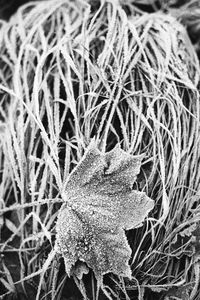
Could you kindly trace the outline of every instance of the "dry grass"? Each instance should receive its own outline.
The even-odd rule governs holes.
[[[100,5],[94,4],[91,11],[88,3],[76,0],[72,1],[60,0],[61,1],[35,2],[21,7],[9,23],[1,21],[0,38],[0,90],[1,94],[0,117],[0,165],[1,242],[1,275],[0,282],[2,294],[28,294],[31,299],[48,299],[70,299],[70,294],[80,299],[79,289],[86,298],[95,299],[95,281],[92,272],[81,281],[75,279],[68,279],[64,272],[62,259],[54,255],[53,248],[55,237],[55,224],[61,200],[60,196],[64,188],[67,176],[81,158],[91,139],[95,136],[102,151],[110,150],[116,143],[120,143],[123,149],[133,154],[145,153],[146,157],[137,184],[138,189],[145,191],[156,203],[154,210],[141,228],[126,232],[133,252],[130,263],[132,268],[133,280],[129,282],[125,279],[115,277],[111,275],[105,277],[105,285],[100,299],[118,297],[118,299],[163,299],[171,294],[178,297],[178,293],[190,294],[192,300],[198,297],[199,271],[199,225],[200,209],[199,192],[200,176],[199,172],[200,144],[199,122],[200,118],[199,89],[199,64],[197,56],[184,28],[173,17],[158,12],[151,14],[143,13],[129,2],[123,8],[114,1],[108,1]],[[12,269],[12,264],[17,265],[18,271]],[[51,259],[47,259],[49,253],[53,254]]]

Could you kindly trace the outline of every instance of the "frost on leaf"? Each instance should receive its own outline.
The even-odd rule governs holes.
[[[75,264],[78,260],[86,263],[88,267],[92,268],[97,279],[101,280],[103,275],[109,272],[122,276],[131,278],[131,270],[128,262],[131,255],[131,249],[129,245],[124,231],[135,227],[141,224],[148,213],[153,207],[153,201],[143,193],[132,189],[133,184],[140,170],[141,162],[143,156],[133,156],[127,153],[117,146],[111,151],[106,153],[101,153],[97,148],[93,142],[88,148],[85,154],[80,162],[70,175],[63,195],[64,203],[59,212],[57,223],[56,249],[64,258],[66,271],[69,276],[72,274]]]

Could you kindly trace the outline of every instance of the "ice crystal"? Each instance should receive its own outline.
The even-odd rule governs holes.
[[[92,268],[97,279],[101,280],[103,275],[109,272],[122,276],[131,278],[131,270],[128,262],[131,255],[131,249],[129,245],[124,231],[136,227],[141,224],[148,213],[153,207],[153,201],[144,193],[132,189],[133,184],[140,170],[141,162],[144,156],[133,156],[127,153],[117,146],[111,151],[106,153],[101,153],[93,142],[88,148],[85,154],[80,162],[70,175],[66,187],[63,197],[65,201],[61,208],[58,216],[57,225],[56,247],[58,252],[64,257],[66,273],[70,276],[75,265],[78,260],[86,263],[88,267]]]

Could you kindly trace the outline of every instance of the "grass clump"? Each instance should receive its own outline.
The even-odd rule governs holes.
[[[55,1],[30,3],[22,6],[9,22],[1,21],[0,38],[0,79],[1,103],[0,107],[1,133],[0,145],[1,217],[1,252],[2,256],[0,281],[2,294],[11,294],[28,295],[34,299],[62,299],[73,296],[81,299],[80,292],[91,299],[95,299],[95,282],[92,272],[81,281],[67,278],[62,261],[53,254],[53,248],[55,237],[55,223],[62,200],[60,196],[64,190],[66,179],[73,168],[79,162],[92,138],[96,138],[100,150],[109,152],[118,142],[125,151],[134,154],[147,154],[136,187],[155,201],[155,208],[142,227],[126,233],[132,250],[131,266],[133,278],[130,282],[111,275],[105,277],[102,298],[124,297],[134,299],[162,299],[183,292],[194,298],[198,296],[199,260],[199,181],[200,136],[199,127],[199,61],[185,29],[172,16],[158,12],[150,14],[142,12],[130,2],[124,6],[116,1],[95,2],[92,6],[88,1],[70,0]],[[17,266],[18,271],[12,269],[12,265]]]

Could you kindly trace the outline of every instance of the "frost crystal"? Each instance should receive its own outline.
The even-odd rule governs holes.
[[[141,224],[148,213],[154,206],[153,201],[147,197],[145,193],[132,190],[133,184],[140,169],[142,156],[135,157],[127,153],[117,146],[111,151],[106,153],[101,153],[97,148],[94,143],[91,143],[88,149],[80,162],[70,175],[68,180],[63,198],[65,201],[61,208],[58,216],[57,225],[56,247],[58,252],[64,257],[66,272],[70,276],[75,265],[78,260],[86,263],[88,267],[92,268],[97,279],[101,280],[103,275],[109,272],[122,276],[131,278],[131,270],[128,262],[131,255],[131,249],[129,245],[124,231],[135,227]]]

